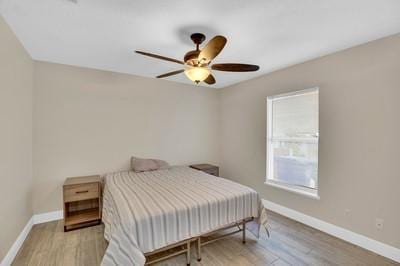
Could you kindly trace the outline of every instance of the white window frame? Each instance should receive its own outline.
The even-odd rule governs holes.
[[[273,111],[272,104],[273,100],[296,96],[305,94],[318,92],[319,96],[319,90],[318,86],[313,88],[307,89],[288,93],[270,96],[267,97],[266,102],[267,119],[266,128],[267,135],[266,142],[266,156],[267,160],[266,165],[266,179],[265,184],[274,187],[278,188],[298,194],[314,199],[320,199],[318,186],[319,182],[317,181],[316,189],[309,188],[301,186],[294,185],[273,180],[273,168],[272,164],[273,159],[271,155],[273,154],[272,147],[273,149],[272,140]],[[307,141],[311,141],[308,139],[304,139],[300,138],[296,139],[292,138],[288,139],[275,139],[273,140],[296,140],[304,142]],[[319,134],[316,143],[319,145]],[[317,179],[319,181],[319,175]],[[315,143],[314,141],[311,143]]]

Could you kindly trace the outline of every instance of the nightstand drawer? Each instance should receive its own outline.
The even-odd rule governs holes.
[[[98,183],[94,183],[90,184],[84,184],[65,186],[64,189],[64,201],[66,202],[70,202],[83,200],[97,198],[99,197],[99,187]]]

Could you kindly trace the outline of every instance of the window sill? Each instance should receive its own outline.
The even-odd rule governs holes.
[[[305,190],[297,187],[286,184],[280,183],[275,181],[267,180],[267,181],[263,183],[266,184],[266,185],[278,188],[291,192],[307,197],[314,199],[319,200],[320,198],[317,191],[314,192],[308,191]]]

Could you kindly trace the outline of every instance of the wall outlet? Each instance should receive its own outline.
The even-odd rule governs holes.
[[[376,218],[375,223],[375,227],[379,230],[383,230],[384,224],[384,220],[380,218]]]

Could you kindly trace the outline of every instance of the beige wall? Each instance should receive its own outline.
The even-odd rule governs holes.
[[[185,164],[205,162],[218,163],[218,92],[214,89],[185,85],[167,81],[48,63],[35,62],[34,122],[34,213],[40,213],[62,209],[62,185],[66,177],[79,175],[98,174],[129,168],[129,160],[132,155],[165,159],[172,164]]]
[[[33,75],[33,62],[0,15],[0,126],[0,218],[0,262],[4,257],[32,215],[31,199],[32,179],[32,97]]]
[[[221,165],[222,175],[250,186],[258,190],[263,198],[389,244],[400,248],[400,172],[399,168],[400,156],[400,35],[396,35],[289,68],[220,90],[221,110]],[[315,200],[265,185],[266,143],[266,96],[308,88],[320,86],[320,125],[319,170],[320,200]],[[380,231],[374,227],[376,217],[384,219],[384,230]],[[345,215],[345,209],[350,209],[350,215]]]

